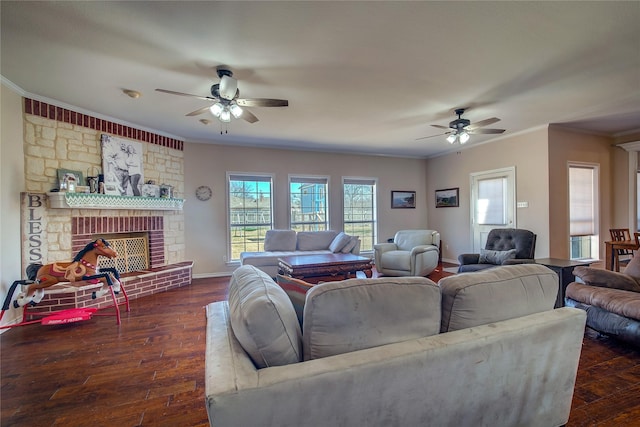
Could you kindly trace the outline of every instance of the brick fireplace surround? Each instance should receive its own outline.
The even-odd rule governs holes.
[[[101,133],[131,139],[145,143],[144,168],[146,178],[170,185],[179,192],[183,190],[183,162],[181,152],[185,149],[183,141],[47,103],[24,97],[24,119],[25,133],[34,137],[25,140],[25,177],[28,192],[45,195],[56,181],[56,167],[82,171],[100,169],[102,160],[93,153],[100,153]],[[110,208],[85,215],[83,210],[69,209],[69,217],[62,218],[58,210],[49,219],[49,225],[46,229],[50,241],[56,249],[52,255],[60,260],[60,234],[71,232],[71,257],[89,242],[99,237],[128,233],[147,233],[149,245],[149,268],[143,271],[122,274],[123,285],[130,300],[190,284],[192,279],[192,261],[176,262],[184,258],[184,245],[176,223],[183,220],[178,214],[135,210],[113,212]],[[29,308],[27,312],[43,314],[63,309],[76,308],[103,308],[113,304],[110,293],[93,301],[91,294],[99,285],[90,285],[83,282],[75,282],[76,286],[60,283],[46,289],[44,299],[35,306]],[[45,175],[49,180],[31,179]]]
[[[164,265],[164,228],[162,215],[139,217],[75,217],[71,218],[72,236],[72,249],[75,254],[100,235],[144,232],[148,233],[149,249],[149,269],[120,275],[123,286],[130,300],[190,284],[192,280],[192,261],[187,261],[169,265]],[[104,308],[114,304],[109,293],[100,298],[92,299],[92,293],[102,285],[92,285],[81,281],[73,285],[69,283],[60,283],[46,289],[44,299],[35,306],[28,309],[28,313],[44,315],[54,311],[76,308]],[[123,300],[120,293],[119,302]]]

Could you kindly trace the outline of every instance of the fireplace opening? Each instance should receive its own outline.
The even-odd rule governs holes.
[[[143,232],[141,233],[122,233],[107,235],[96,236],[95,238],[103,238],[108,241],[118,254],[117,258],[109,259],[101,256],[98,264],[100,268],[115,268],[121,273],[126,273],[147,270],[149,267],[149,240],[148,233]]]

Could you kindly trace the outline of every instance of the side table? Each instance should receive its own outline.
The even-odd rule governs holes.
[[[565,290],[569,283],[575,281],[575,276],[573,273],[573,269],[578,266],[589,266],[592,261],[583,261],[549,258],[545,258],[543,259],[535,259],[535,263],[546,266],[555,272],[559,277],[559,288],[555,306],[554,308],[564,307]]]

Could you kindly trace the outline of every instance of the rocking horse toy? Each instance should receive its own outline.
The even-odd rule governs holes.
[[[75,256],[71,262],[56,262],[44,265],[40,264],[30,264],[26,269],[28,280],[21,280],[13,282],[8,292],[2,308],[0,320],[8,308],[14,292],[18,285],[26,286],[26,290],[20,293],[13,303],[14,308],[25,307],[23,321],[18,324],[1,327],[2,328],[34,323],[38,321],[26,322],[27,310],[28,306],[34,306],[44,298],[44,289],[60,282],[69,282],[84,281],[91,284],[104,283],[100,289],[92,293],[92,300],[111,292],[116,311],[117,323],[120,324],[120,315],[115,295],[122,291],[125,298],[126,310],[129,311],[129,305],[128,298],[120,282],[120,276],[118,270],[114,268],[98,268],[98,257],[103,256],[111,259],[117,257],[117,253],[105,239],[98,239],[89,243]],[[97,309],[71,309],[47,314],[50,321],[46,324],[63,323],[69,323],[70,321],[85,320],[96,314]],[[43,318],[41,323],[45,323]]]

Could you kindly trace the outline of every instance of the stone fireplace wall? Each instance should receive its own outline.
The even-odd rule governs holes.
[[[137,129],[31,99],[24,98],[25,180],[28,193],[46,193],[57,187],[57,169],[61,168],[79,171],[85,176],[94,176],[102,171],[101,134],[105,133],[138,141],[143,145],[143,170],[145,179],[174,186],[174,197],[180,198],[184,197],[183,141]],[[43,232],[46,237],[47,253],[47,262],[67,260],[73,257],[78,249],[91,239],[88,234],[123,232],[128,228],[139,228],[156,227],[158,223],[162,224],[162,230],[139,230],[152,232],[152,267],[185,262],[184,219],[183,211],[166,211],[111,209],[48,209],[46,228]],[[87,232],[87,227],[105,231]],[[162,240],[162,249],[158,245],[159,235]],[[106,231],[110,228],[124,231]]]

